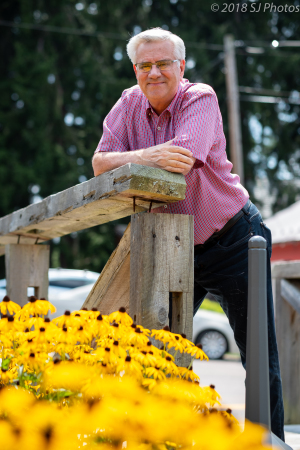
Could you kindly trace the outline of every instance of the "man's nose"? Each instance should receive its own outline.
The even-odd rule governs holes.
[[[161,72],[157,67],[156,65],[152,65],[152,67],[148,75],[148,76],[156,78],[161,76]]]

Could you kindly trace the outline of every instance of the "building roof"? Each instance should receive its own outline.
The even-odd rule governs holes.
[[[300,241],[300,201],[299,201],[272,216],[264,221],[267,226],[271,229],[273,243],[280,243]]]

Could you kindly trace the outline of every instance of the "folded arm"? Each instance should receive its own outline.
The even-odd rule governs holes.
[[[185,176],[190,171],[194,164],[195,160],[191,151],[182,147],[172,145],[174,139],[165,143],[144,149],[132,151],[120,152],[99,152],[95,153],[92,162],[95,177],[96,176],[119,167],[128,163],[133,163],[163,169],[172,172],[181,173]]]

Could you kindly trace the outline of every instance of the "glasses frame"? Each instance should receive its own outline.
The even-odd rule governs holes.
[[[154,63],[148,62],[138,63],[134,64],[137,70],[143,73],[147,73],[151,72],[153,66],[156,66],[157,68],[160,72],[168,70],[169,69],[163,69],[163,70],[158,67],[157,64],[161,62],[168,62],[175,63],[173,62],[177,62],[181,61],[177,59],[175,60],[163,60],[157,61]],[[144,71],[139,68],[140,67],[138,66],[143,64],[151,64],[151,69],[148,71]]]

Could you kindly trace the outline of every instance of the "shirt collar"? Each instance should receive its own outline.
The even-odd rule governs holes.
[[[177,104],[178,98],[180,97],[182,90],[182,85],[180,81],[179,86],[177,92],[175,96],[169,105],[163,112],[162,114],[166,111],[168,111],[172,117],[173,113],[174,115],[174,110]],[[151,116],[152,114],[156,115],[148,99],[147,98],[146,107],[146,113],[147,117]]]

